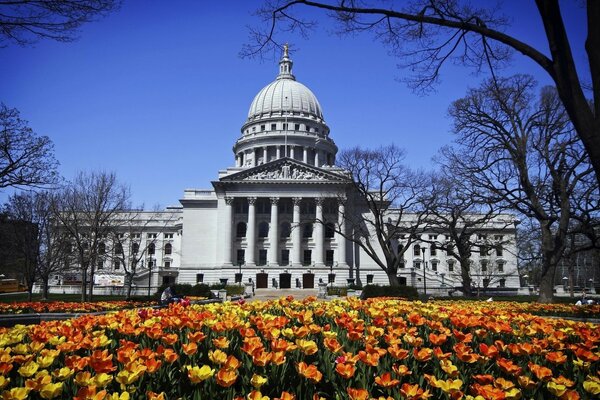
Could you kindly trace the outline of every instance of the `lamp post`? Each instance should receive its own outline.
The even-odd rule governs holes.
[[[426,248],[424,247],[422,248],[423,262],[423,278],[424,292],[425,298],[427,295],[426,277],[426,273],[427,263],[425,260],[425,256]]]
[[[148,272],[149,276],[148,279],[148,297],[150,297],[151,293],[151,280],[152,276],[153,260],[151,256],[150,256],[148,260]]]

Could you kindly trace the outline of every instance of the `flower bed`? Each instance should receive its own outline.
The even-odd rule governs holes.
[[[113,311],[123,309],[146,307],[154,304],[149,302],[129,301],[111,301],[89,302],[75,302],[55,301],[45,302],[37,301],[35,302],[22,302],[0,303],[0,314],[14,314],[37,313],[81,313],[105,311]]]
[[[474,397],[481,399],[558,398],[569,399],[597,397],[600,393],[599,359],[600,330],[598,325],[558,319],[550,319],[515,311],[500,304],[468,303],[468,307],[453,303],[425,303],[375,299],[364,301],[353,299],[320,302],[309,299],[302,302],[288,298],[267,302],[246,302],[188,306],[173,305],[165,309],[124,310],[100,316],[84,316],[68,321],[55,321],[0,330],[0,391],[3,399],[32,398],[121,399],[310,399],[314,396],[330,399],[404,398],[409,399],[455,399]]]

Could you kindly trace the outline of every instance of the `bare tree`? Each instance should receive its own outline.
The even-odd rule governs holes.
[[[454,120],[454,130],[458,134],[457,147],[445,149],[444,155],[451,163],[460,167],[455,170],[461,179],[470,184],[475,195],[481,195],[483,201],[500,202],[522,214],[537,221],[541,232],[542,269],[539,302],[552,302],[554,278],[556,267],[564,252],[566,244],[565,240],[572,216],[572,200],[579,187],[593,174],[588,157],[573,131],[572,126],[555,90],[547,87],[542,90],[538,102],[533,96],[535,82],[530,76],[518,75],[510,78],[486,81],[480,89],[470,90],[465,98],[455,101],[449,111]]]
[[[385,0],[341,0],[321,1],[299,0],[268,0],[257,13],[261,21],[260,28],[251,29],[252,42],[242,50],[242,55],[254,55],[281,45],[278,36],[298,32],[305,37],[317,24],[299,11],[306,7],[323,11],[338,24],[337,33],[352,35],[363,32],[369,32],[391,49],[416,75],[411,83],[418,89],[427,88],[438,80],[442,66],[447,62],[457,63],[480,70],[489,67],[494,75],[496,68],[508,62],[513,52],[519,53],[537,64],[554,82],[561,101],[577,133],[590,157],[598,182],[600,182],[600,51],[600,1],[586,0],[587,22],[587,37],[583,46],[587,54],[587,63],[577,66],[564,22],[559,0],[535,0],[539,16],[543,23],[546,41],[537,48],[527,43],[525,39],[506,32],[508,18],[501,14],[497,7],[472,6],[467,0],[421,0],[390,3]],[[590,88],[593,102],[588,102],[585,91]],[[585,72],[583,79],[578,71],[578,67]]]
[[[50,39],[63,42],[75,40],[78,29],[84,24],[106,15],[120,6],[121,0],[72,0],[50,1],[24,0],[0,0],[0,48],[11,42],[21,45],[30,45],[41,39]]]
[[[472,256],[474,251],[485,253],[491,249],[508,244],[506,239],[491,240],[487,235],[492,231],[499,232],[507,228],[511,228],[515,220],[506,215],[499,215],[502,210],[496,203],[483,203],[466,188],[463,182],[452,175],[452,168],[433,174],[430,192],[426,194],[424,207],[428,207],[424,221],[425,229],[429,231],[443,233],[447,240],[423,240],[438,249],[444,251],[450,256],[457,260],[460,267],[458,274],[462,287],[462,292],[467,296],[473,296],[472,288],[479,285],[473,285],[473,275],[476,271],[473,267]],[[492,274],[493,270],[492,265],[479,271],[479,275],[484,275],[487,283],[500,279],[505,275],[499,270],[497,275]]]
[[[58,193],[55,215],[58,226],[69,238],[73,247],[78,267],[82,277],[82,301],[87,301],[86,288],[89,281],[89,298],[92,298],[95,268],[101,254],[105,251],[105,242],[115,226],[115,221],[120,213],[129,210],[129,203],[130,193],[129,188],[119,183],[114,173],[102,172],[81,172]]]
[[[125,212],[119,215],[109,235],[112,247],[109,257],[113,262],[115,269],[123,269],[125,276],[126,298],[130,300],[134,278],[142,271],[149,274],[150,268],[150,257],[154,256],[157,246],[157,239],[159,234],[171,229],[171,225],[175,217],[173,212],[156,210],[151,212],[137,211]],[[146,239],[142,240],[143,234],[147,234]],[[148,238],[148,232],[155,236]],[[146,259],[146,268],[142,268]]]
[[[53,227],[53,205],[54,197],[52,193],[47,191],[40,192],[24,192],[11,196],[5,207],[5,212],[17,224],[12,235],[13,242],[19,250],[23,261],[21,271],[25,275],[30,300],[34,283],[38,281],[42,281],[42,297],[47,300],[49,279],[51,275],[62,270],[65,264],[64,245],[56,235],[60,233]]]
[[[403,164],[404,151],[394,145],[391,145],[374,150],[355,148],[344,151],[338,155],[337,164],[348,172],[348,177],[351,189],[348,195],[354,197],[344,215],[347,230],[341,231],[339,225],[334,229],[339,233],[359,246],[387,275],[390,285],[399,286],[397,274],[399,268],[404,259],[403,255],[417,238],[417,234],[422,224],[423,213],[419,201],[426,184],[424,175],[411,170]],[[403,246],[398,246],[401,239]]]
[[[27,121],[21,119],[19,111],[14,108],[9,108],[0,102],[0,188],[13,187],[38,187],[56,182],[58,178],[56,168],[58,164],[54,157],[53,144],[47,136],[36,136],[32,129],[28,126]]]

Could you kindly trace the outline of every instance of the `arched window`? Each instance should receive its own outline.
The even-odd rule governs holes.
[[[264,222],[260,222],[258,228],[258,237],[260,238],[264,238],[268,237],[269,231],[269,225],[267,222],[263,221]]]
[[[289,238],[291,234],[291,224],[288,222],[283,222],[280,227],[280,237],[283,238]]]
[[[150,255],[154,255],[155,253],[155,245],[156,244],[152,243],[148,246],[148,254]]]
[[[241,238],[246,237],[246,233],[247,227],[246,223],[242,222],[240,222],[237,224],[236,233],[236,237]]]
[[[313,234],[313,224],[311,223],[307,223],[304,227],[303,233],[303,237],[306,238],[311,238]]]
[[[330,223],[326,223],[325,228],[325,238],[329,238],[330,239],[334,237],[335,232],[335,228],[333,223],[329,222]]]
[[[402,254],[403,250],[404,250],[404,245],[403,243],[399,243],[397,249],[397,254]]]
[[[169,243],[167,243],[164,247],[164,254],[167,255],[171,255],[172,253],[172,245]]]
[[[413,255],[416,257],[420,256],[421,249],[420,245],[416,244],[415,244],[413,248]]]

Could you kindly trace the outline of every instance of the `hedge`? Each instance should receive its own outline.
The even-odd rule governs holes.
[[[377,297],[396,297],[408,299],[418,299],[418,293],[417,289],[411,286],[386,286],[372,285],[368,285],[363,287],[361,297],[361,299],[365,299]]]

